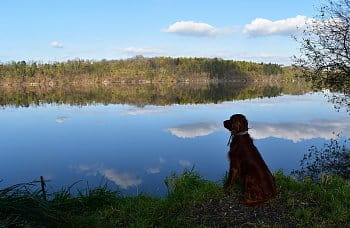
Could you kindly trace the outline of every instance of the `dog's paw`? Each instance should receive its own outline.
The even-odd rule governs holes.
[[[232,188],[229,186],[225,186],[224,185],[223,190],[224,193],[229,195],[232,194]]]

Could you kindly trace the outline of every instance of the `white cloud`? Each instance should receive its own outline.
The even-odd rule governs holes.
[[[149,48],[142,48],[132,47],[128,47],[126,48],[117,49],[120,51],[118,52],[124,53],[130,55],[157,55],[165,53],[163,51],[159,49]]]
[[[274,21],[262,18],[257,18],[254,20],[249,24],[245,25],[243,32],[249,36],[252,37],[262,36],[279,35],[290,35],[294,34],[302,29],[306,27],[307,23],[313,19],[310,19],[305,16],[298,15],[297,17]]]
[[[65,121],[69,118],[64,116],[63,117],[59,117],[55,119],[55,122],[60,123],[66,122]]]
[[[294,142],[298,142],[302,140],[317,138],[323,138],[328,140],[334,138],[335,134],[342,133],[345,137],[350,137],[350,121],[347,119],[340,119],[336,120],[314,120],[307,123],[297,123],[293,122],[281,123],[274,123],[252,122],[252,128],[250,132],[253,138],[258,139],[262,139],[270,137],[281,138],[290,140]]]
[[[187,124],[186,124],[171,128],[167,128],[166,131],[170,132],[171,134],[176,136],[180,138],[193,138],[201,136],[206,136],[211,134],[218,130],[223,129],[222,124],[215,123],[211,123],[199,122],[201,123]]]
[[[179,160],[179,164],[183,167],[190,167],[191,166],[191,162],[187,160]]]
[[[190,21],[178,21],[168,26],[170,27],[163,30],[164,32],[173,33],[174,33],[185,36],[205,37],[209,37],[221,35],[225,35],[229,34],[233,32],[233,30],[228,28],[216,28],[210,24],[198,22]]]
[[[63,48],[63,44],[62,43],[57,41],[54,41],[49,44],[51,47],[58,48]]]
[[[160,168],[147,168],[146,171],[148,174],[156,174],[160,172]]]

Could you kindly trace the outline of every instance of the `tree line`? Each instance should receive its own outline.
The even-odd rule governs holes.
[[[216,58],[180,58],[164,57],[144,58],[142,55],[127,59],[115,60],[104,60],[98,61],[78,59],[64,62],[54,62],[50,63],[30,62],[23,61],[4,63],[0,64],[0,76],[1,80],[30,81],[63,80],[82,80],[86,79],[96,81],[102,80],[119,81],[141,80],[150,81],[176,81],[195,80],[199,81],[208,80],[253,79],[257,79],[272,76],[282,76],[292,77],[296,71],[291,67],[284,67],[280,65],[271,63],[257,63],[253,62],[225,60]]]

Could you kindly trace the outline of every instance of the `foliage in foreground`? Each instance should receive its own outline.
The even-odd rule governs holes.
[[[350,46],[350,0],[325,0],[323,4],[321,4],[318,15],[312,19],[308,20],[300,40],[299,41],[301,45],[301,57],[295,59],[295,63],[299,66],[305,69],[306,76],[311,78],[316,81],[320,81],[330,85],[340,85],[350,82],[350,54],[349,50]]]
[[[87,189],[80,192],[76,195],[72,195],[69,188],[60,191],[49,195],[47,201],[43,200],[41,191],[33,189],[36,183],[20,184],[0,190],[0,226],[38,226],[42,225],[49,226],[65,226],[69,225],[90,226],[156,226],[207,225],[213,224],[194,218],[193,206],[203,203],[209,203],[216,199],[230,198],[234,199],[239,194],[236,189],[230,196],[224,195],[220,185],[203,179],[198,173],[192,170],[184,170],[183,174],[172,174],[165,180],[169,193],[166,198],[153,197],[142,194],[136,197],[125,197],[116,192],[108,190],[107,186],[102,186],[95,189]],[[280,171],[275,174],[276,181],[281,191],[277,199],[271,201],[269,207],[279,207],[294,208],[288,212],[293,224],[336,224],[345,223],[350,224],[350,183],[342,178],[328,174],[319,182],[313,182],[309,179],[303,182],[286,176]],[[212,214],[200,214],[200,216],[222,221],[223,224],[236,225],[232,222],[232,217],[211,218]],[[231,203],[239,205],[243,213],[248,209],[237,200]]]
[[[0,225],[10,226],[39,225],[59,226],[64,225],[90,225],[103,226],[110,225],[114,226],[119,225],[143,225],[148,226],[164,224],[179,224],[187,222],[179,217],[184,216],[189,204],[203,200],[209,196],[221,195],[220,187],[214,183],[204,180],[200,175],[192,170],[184,170],[184,172],[180,175],[174,173],[166,179],[167,184],[174,186],[169,191],[168,198],[153,197],[141,194],[136,197],[126,197],[122,196],[117,192],[109,190],[106,185],[93,189],[88,189],[81,191],[76,195],[71,194],[70,188],[62,189],[61,191],[48,195],[48,201],[43,200],[42,192],[35,188],[36,182],[19,184],[0,190]]]
[[[324,175],[320,182],[314,182],[310,180],[303,181],[299,181],[291,177],[285,176],[281,173],[277,173],[275,176],[277,182],[281,189],[281,195],[284,199],[285,205],[291,205],[298,206],[296,210],[292,214],[292,215],[298,223],[305,224],[339,224],[341,223],[350,224],[350,183],[342,178],[335,175]]]
[[[313,146],[309,148],[309,153],[304,155],[304,158],[300,162],[301,169],[297,170],[293,170],[292,174],[301,180],[305,180],[309,178],[315,182],[323,181],[321,179],[325,177],[325,175],[334,174],[340,176],[346,180],[350,180],[350,149],[348,140],[341,140],[339,134],[336,139],[332,139],[321,148]]]

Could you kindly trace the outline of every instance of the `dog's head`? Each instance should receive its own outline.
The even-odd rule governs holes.
[[[235,134],[239,132],[249,131],[248,130],[248,122],[245,116],[241,114],[234,114],[236,115],[232,115],[229,120],[225,120],[223,123],[225,128],[232,132]]]

